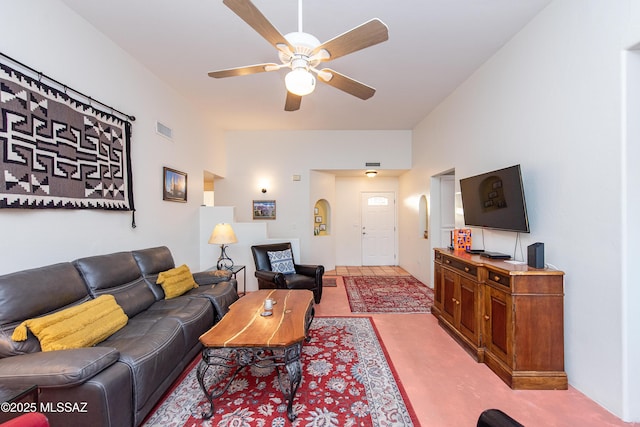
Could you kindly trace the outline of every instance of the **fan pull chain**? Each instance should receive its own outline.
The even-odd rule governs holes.
[[[302,0],[298,0],[298,32],[303,32],[302,17]]]

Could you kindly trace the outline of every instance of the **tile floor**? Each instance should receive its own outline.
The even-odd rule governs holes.
[[[438,324],[436,319],[430,314],[375,314],[371,316],[419,421],[422,427],[475,427],[480,413],[487,408],[500,408],[528,427],[577,426],[583,427],[600,426],[629,426],[640,427],[640,423],[625,423],[572,387],[565,391],[537,391],[511,390],[487,367],[474,361]],[[337,287],[328,287],[323,290],[322,302],[316,307],[316,316],[352,316],[346,295],[342,279],[338,276]],[[338,267],[326,275],[384,275],[407,274],[404,270],[393,267]]]

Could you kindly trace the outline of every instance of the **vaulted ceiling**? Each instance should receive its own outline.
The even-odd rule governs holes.
[[[375,96],[364,101],[320,82],[313,93],[304,97],[299,111],[285,112],[284,70],[222,79],[211,79],[206,73],[219,69],[279,61],[275,49],[219,0],[61,0],[68,6],[195,105],[206,110],[215,124],[224,129],[243,130],[268,129],[325,129],[388,130],[411,129],[552,0],[303,0],[303,30],[324,42],[372,18],[378,18],[389,26],[389,40],[330,62],[329,67],[377,89]],[[253,0],[254,4],[283,35],[298,30],[298,0]]]

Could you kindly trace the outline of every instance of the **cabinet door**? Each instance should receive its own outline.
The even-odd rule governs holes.
[[[459,280],[459,276],[447,269],[443,269],[442,278],[442,292],[443,296],[442,313],[443,318],[453,325],[456,325],[457,300],[456,289],[456,285]]]
[[[512,365],[512,314],[511,295],[491,287],[487,286],[485,300],[485,330],[484,343],[486,350],[491,353],[510,366]]]
[[[457,300],[459,302],[460,310],[460,317],[459,330],[476,345],[479,345],[478,315],[479,307],[479,288],[478,283],[464,277],[460,277],[459,296]]]
[[[443,284],[442,273],[442,269],[441,265],[436,263],[434,266],[434,278],[433,282],[434,288],[434,306],[437,311],[441,312],[443,303],[443,289],[442,291]]]

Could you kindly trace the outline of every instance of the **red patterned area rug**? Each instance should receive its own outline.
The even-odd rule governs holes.
[[[351,310],[354,313],[430,313],[433,302],[433,290],[411,276],[350,276],[343,278]]]
[[[185,427],[215,426],[220,427],[276,427],[291,426],[295,427],[318,426],[334,427],[355,426],[389,427],[418,426],[419,423],[381,343],[374,325],[369,317],[314,318],[310,331],[310,341],[304,343],[302,357],[303,379],[294,400],[294,411],[298,417],[291,423],[286,416],[286,402],[279,388],[275,368],[246,368],[235,378],[227,392],[214,401],[214,416],[209,420],[203,420],[201,414],[209,407],[196,378],[195,361],[186,374],[146,421],[144,426]]]

